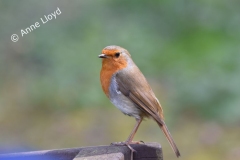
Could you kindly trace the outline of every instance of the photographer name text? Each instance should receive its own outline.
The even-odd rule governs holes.
[[[45,24],[50,21],[57,18],[57,15],[58,17],[61,13],[61,11],[58,7],[57,10],[56,10],[53,12],[47,15],[45,15],[41,18],[40,19],[41,21],[36,22],[28,27],[24,29],[21,29],[21,36],[22,38],[25,34],[26,35],[36,29],[40,27],[42,25],[40,24]],[[17,42],[19,38],[19,37],[17,34],[13,34],[11,37],[11,39],[13,42]]]

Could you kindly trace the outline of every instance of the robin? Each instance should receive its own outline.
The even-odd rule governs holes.
[[[102,58],[102,66],[100,74],[100,79],[103,91],[113,104],[122,112],[126,115],[136,118],[136,124],[127,140],[124,142],[119,142],[123,145],[127,145],[133,152],[135,150],[129,145],[139,143],[132,141],[142,121],[145,117],[154,119],[165,135],[177,157],[179,157],[180,153],[166,125],[164,121],[163,110],[159,102],[147,81],[143,74],[135,64],[131,58],[131,56],[127,50],[119,46],[112,45],[104,48],[98,58]]]

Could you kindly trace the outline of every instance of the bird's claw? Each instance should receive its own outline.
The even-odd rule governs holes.
[[[132,143],[126,142],[114,142],[110,144],[112,145],[121,146],[126,145],[131,151],[131,160],[133,160],[133,153],[137,151],[133,149],[130,145]]]
[[[114,142],[112,143],[111,144],[111,145],[122,146],[126,145],[132,152],[137,152],[129,145],[133,143],[125,142]],[[133,144],[135,144],[134,142]]]

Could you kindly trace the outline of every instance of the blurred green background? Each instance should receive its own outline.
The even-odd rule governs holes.
[[[0,153],[15,151],[39,150],[101,145],[107,145],[112,142],[126,140],[136,121],[132,117],[125,116],[112,105],[102,92],[100,85],[99,76],[101,61],[98,57],[104,47],[110,45],[118,45],[127,49],[131,54],[133,59],[147,78],[163,107],[167,124],[180,150],[184,160],[227,160],[240,159],[240,0],[201,0],[197,1],[183,0],[176,1],[168,0],[154,0],[150,1],[136,0],[109,0],[35,1],[26,0],[18,1],[0,0]],[[162,145],[165,159],[176,159],[167,141],[155,122],[147,119],[140,127],[134,139],[149,142],[157,142]],[[55,11],[58,6],[62,13],[54,19],[42,25],[40,18]],[[20,31],[35,23],[39,21],[40,27],[21,37]],[[12,42],[10,38],[14,33],[19,35],[19,42]]]

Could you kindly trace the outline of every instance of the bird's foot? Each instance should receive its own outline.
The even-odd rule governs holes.
[[[141,143],[131,142],[124,141],[126,142],[115,142],[111,143],[111,145],[122,146],[126,145],[131,151],[131,160],[133,160],[133,152],[135,152],[137,151],[133,149],[130,145],[131,144],[139,144]]]
[[[137,151],[133,149],[130,145],[131,144],[146,144],[142,141],[135,141],[127,142],[129,141],[126,141],[122,142],[115,142],[111,143],[111,145],[122,146],[126,145],[131,151],[131,160],[133,160],[133,152],[135,152]]]
[[[140,143],[128,142],[115,142],[111,143],[111,145],[122,146],[126,145],[132,152],[137,152],[129,145],[132,144],[138,144]]]

